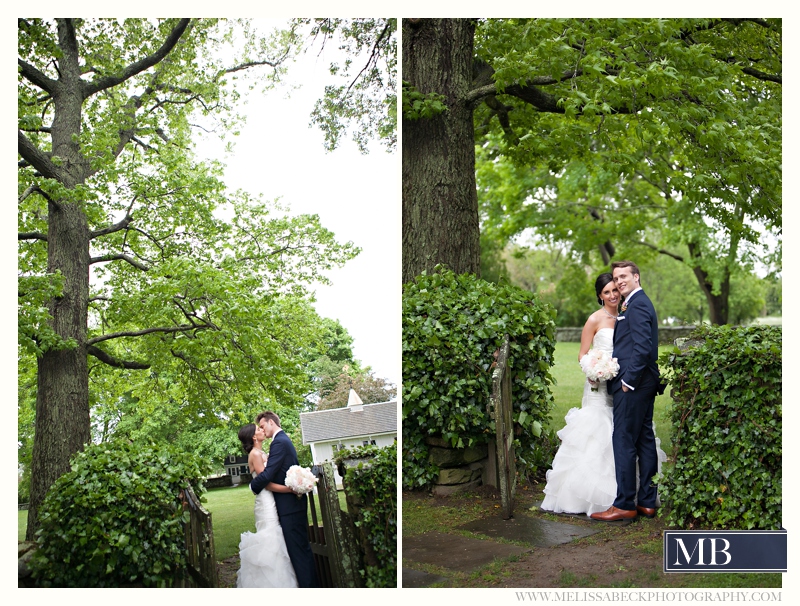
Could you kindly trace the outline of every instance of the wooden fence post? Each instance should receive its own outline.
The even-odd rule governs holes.
[[[347,587],[354,588],[359,586],[358,559],[353,533],[347,512],[341,511],[335,479],[333,464],[328,462],[314,467],[322,481],[318,483],[317,495],[320,505],[320,510],[326,543],[330,548],[326,550],[333,581],[335,587]]]
[[[184,509],[188,509],[190,514],[190,520],[185,526],[188,572],[195,583],[201,587],[219,587],[211,514],[202,505],[189,484],[188,483],[181,496]]]
[[[491,401],[496,431],[495,436],[497,460],[498,487],[500,491],[502,512],[503,519],[508,519],[513,516],[516,470],[513,442],[513,406],[511,396],[511,374],[508,368],[508,361],[510,346],[509,336],[506,335],[497,360],[497,365],[493,373],[493,387]]]

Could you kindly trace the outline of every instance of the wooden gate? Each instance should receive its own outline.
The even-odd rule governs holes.
[[[360,579],[358,572],[358,553],[356,548],[354,527],[348,513],[341,511],[332,462],[312,466],[312,472],[318,479],[316,496],[312,493],[308,494],[312,521],[308,528],[308,535],[315,561],[318,579],[321,587],[359,587]]]
[[[190,485],[179,494],[184,510],[188,510],[190,515],[189,521],[185,526],[188,572],[193,582],[200,587],[219,587],[218,574],[215,554],[211,514],[203,507]]]
[[[513,416],[513,409],[511,395],[511,374],[508,366],[509,348],[509,337],[507,334],[500,350],[493,376],[493,386],[491,399],[492,409],[496,430],[495,437],[498,487],[501,498],[501,513],[504,520],[513,517],[514,497],[516,485],[515,460],[513,441],[514,437]]]

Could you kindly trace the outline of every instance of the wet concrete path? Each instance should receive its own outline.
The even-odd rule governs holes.
[[[535,518],[523,512],[506,521],[499,517],[480,519],[460,526],[455,529],[469,532],[471,536],[431,532],[402,538],[402,559],[413,562],[433,565],[458,572],[470,572],[492,563],[495,559],[528,553],[537,548],[545,548],[570,542],[575,539],[593,535],[601,530],[601,524],[597,528],[573,525],[568,522],[570,517],[588,520],[587,516],[562,516],[564,521],[557,522]],[[407,568],[402,568],[402,587],[430,587],[448,580],[441,576]],[[525,544],[524,546],[502,542],[503,539]]]

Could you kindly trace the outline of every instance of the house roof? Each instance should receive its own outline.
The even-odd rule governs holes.
[[[359,405],[300,414],[301,427],[304,444],[337,439],[397,432],[397,400],[380,403]]]
[[[224,461],[224,465],[229,466],[236,466],[248,463],[248,455],[238,455],[230,455],[226,456]]]

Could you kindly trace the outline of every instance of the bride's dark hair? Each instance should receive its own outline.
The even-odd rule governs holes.
[[[241,427],[238,433],[238,437],[242,444],[244,450],[248,455],[254,446],[253,438],[255,434],[256,428],[255,424],[250,423]]]
[[[603,273],[598,276],[595,283],[595,288],[598,302],[601,306],[605,304],[600,297],[600,294],[604,288],[609,282],[613,282],[613,277],[611,273]]]

